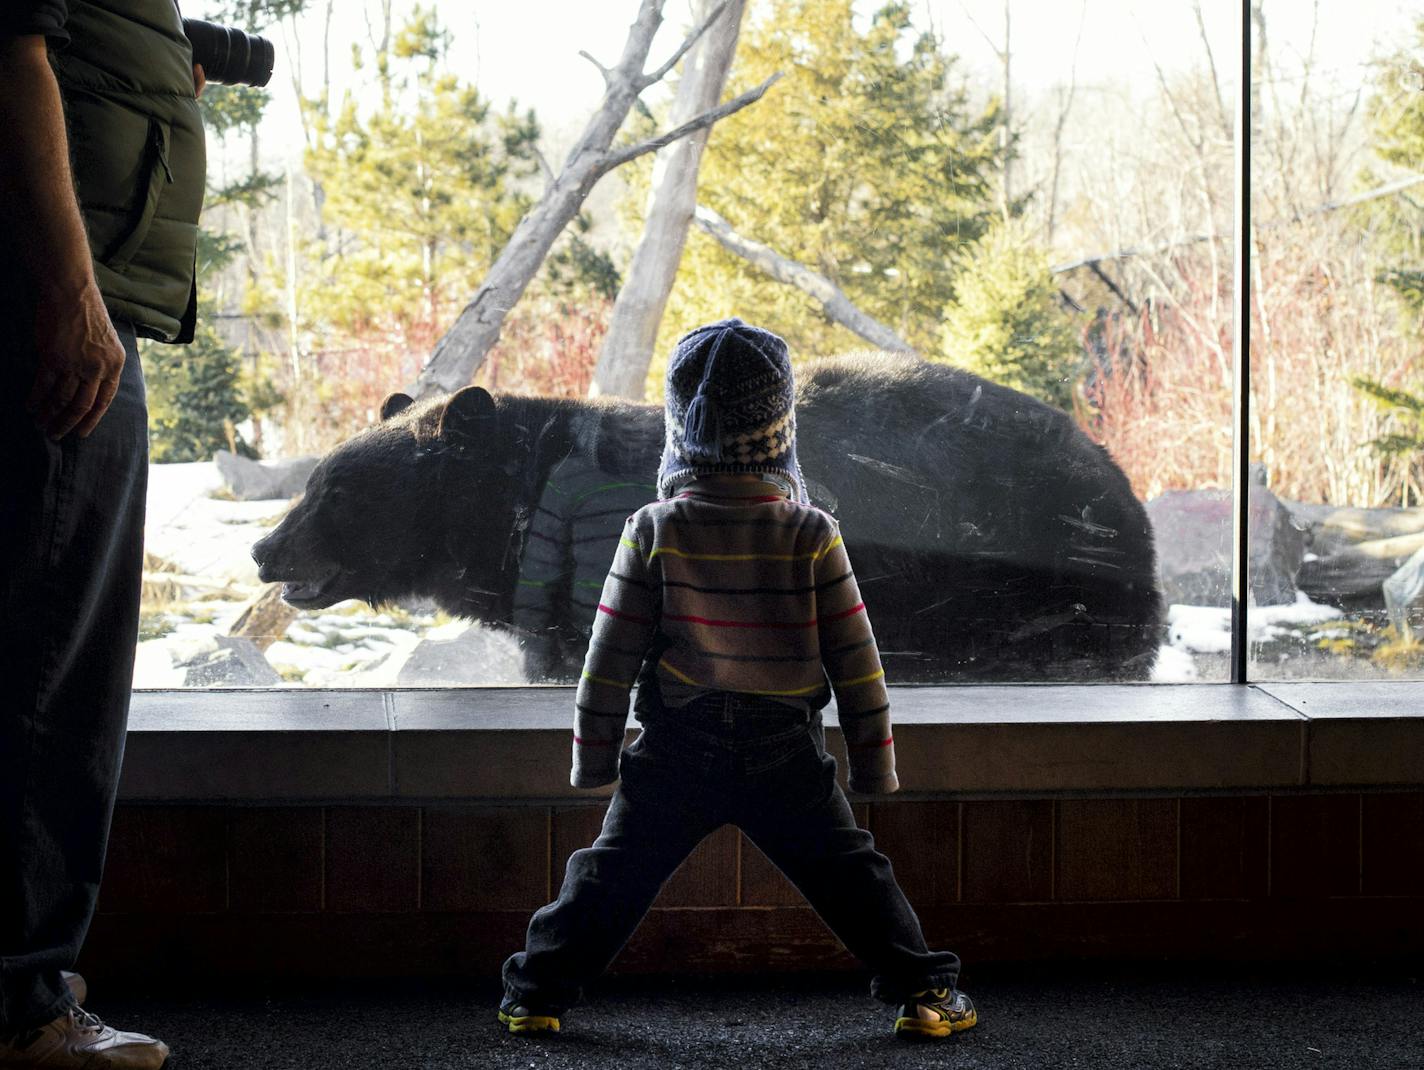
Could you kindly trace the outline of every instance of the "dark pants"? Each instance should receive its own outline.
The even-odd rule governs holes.
[[[0,650],[5,698],[0,710],[0,1034],[40,1024],[62,1013],[69,1000],[59,972],[75,963],[96,902],[123,750],[138,622],[147,464],[147,415],[143,377],[131,327],[118,326],[128,356],[118,394],[97,429],[84,441],[72,434],[56,444],[38,429],[24,409],[36,363],[27,320],[10,317],[10,335],[0,350]]]
[[[559,1012],[580,1001],[583,989],[609,966],[652,904],[663,883],[703,838],[728,822],[737,825],[795,885],[844,945],[874,971],[871,994],[892,1004],[926,988],[954,986],[960,962],[953,953],[928,951],[917,917],[894,878],[889,860],[875,849],[871,835],[857,826],[850,806],[835,779],[835,760],[826,753],[819,713],[808,724],[804,715],[788,706],[748,696],[715,693],[682,708],[649,712],[642,735],[622,754],[621,780],[594,845],[571,855],[558,899],[533,914],[524,951],[506,961],[503,973],[507,998],[531,1007]]]

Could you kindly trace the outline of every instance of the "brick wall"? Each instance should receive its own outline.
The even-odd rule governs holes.
[[[953,948],[969,962],[1074,957],[1296,960],[1310,954],[1357,958],[1424,954],[1424,791],[1409,792],[899,801],[859,804],[856,814],[888,855],[933,944]],[[592,841],[601,823],[602,806],[217,806],[124,804],[116,811],[99,910],[80,967],[95,976],[372,976],[490,974],[520,943],[529,914],[556,892],[568,854]],[[616,968],[626,971],[843,968],[854,965],[786,881],[738,831],[727,827],[705,840],[669,883]]]

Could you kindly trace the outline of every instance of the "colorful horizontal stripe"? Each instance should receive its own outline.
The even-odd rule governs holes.
[[[621,611],[601,602],[597,604],[597,611],[613,617],[635,623],[643,624],[652,623],[648,617],[639,616]]]
[[[820,551],[799,554],[749,553],[732,554],[724,553],[695,553],[671,546],[657,546],[649,555],[649,563],[656,557],[666,555],[694,561],[721,562],[772,561],[790,562],[817,559],[820,555]]]
[[[720,620],[690,615],[664,614],[663,619],[672,622],[690,623],[720,628],[769,629],[798,629],[814,627],[817,623],[814,618],[808,621],[782,622],[778,621],[750,621]]]

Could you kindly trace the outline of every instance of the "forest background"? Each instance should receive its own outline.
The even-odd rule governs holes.
[[[782,76],[762,99],[714,125],[702,160],[697,199],[745,236],[833,282],[857,308],[926,358],[968,368],[1064,407],[1119,460],[1144,500],[1169,490],[1230,486],[1234,4],[1182,1],[1172,45],[1114,0],[1070,1],[1069,34],[1054,34],[1052,80],[1035,68],[1046,44],[1029,0],[953,6],[954,40],[942,9],[921,4],[854,4],[847,0],[748,0],[725,96]],[[277,41],[278,81],[265,90],[210,86],[203,99],[213,161],[201,259],[203,327],[195,347],[148,347],[155,461],[206,460],[219,448],[268,457],[317,453],[374,421],[382,396],[414,379],[570,148],[575,127],[599,100],[550,93],[555,74],[584,60],[555,52],[537,25],[515,39],[453,31],[446,7],[368,0],[361,9],[328,0],[216,0],[184,11],[265,34]],[[1424,295],[1424,162],[1424,23],[1385,3],[1372,10],[1373,40],[1346,52],[1330,30],[1342,4],[1253,5],[1252,164],[1252,454],[1282,497],[1355,506],[1418,504],[1424,473],[1424,376],[1420,332]],[[475,381],[504,392],[587,394],[616,299],[642,231],[655,162],[648,155],[604,177],[506,320]],[[868,347],[803,290],[780,283],[693,226],[642,382],[645,397],[658,397],[662,355],[682,330],[729,313],[776,327],[802,359]],[[632,142],[666,126],[676,76],[632,113],[619,139]],[[498,53],[504,66],[499,98],[481,85],[482,56]],[[634,0],[604,0],[618,37],[634,14]],[[668,5],[674,37],[694,22],[699,10]],[[511,63],[541,106],[521,105]]]

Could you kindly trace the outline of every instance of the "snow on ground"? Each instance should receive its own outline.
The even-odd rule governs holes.
[[[1192,655],[1228,655],[1231,648],[1231,612],[1229,607],[1209,607],[1172,604],[1168,612],[1168,641],[1160,649],[1152,676],[1153,682],[1184,682],[1200,679],[1199,669]],[[1294,603],[1278,605],[1252,605],[1248,617],[1248,642],[1254,646],[1298,634],[1300,629],[1343,619],[1344,613],[1338,608],[1312,602],[1305,594],[1298,592]]]
[[[249,552],[252,544],[275,525],[288,506],[284,501],[234,501],[210,496],[225,486],[214,464],[210,463],[158,464],[150,466],[145,543],[146,551],[177,568],[179,572],[214,580],[229,580],[252,586],[258,585],[257,570]]]
[[[1191,653],[1229,653],[1231,642],[1231,616],[1229,607],[1204,607],[1173,604],[1169,609],[1168,618],[1169,632],[1168,646]],[[1298,592],[1293,604],[1252,606],[1248,615],[1250,643],[1258,643],[1289,634],[1290,628],[1322,623],[1343,617],[1341,609],[1312,602],[1305,594]]]
[[[137,647],[134,687],[171,688],[186,685],[187,663],[213,647],[214,636],[226,635],[248,600],[262,589],[250,551],[252,544],[273,528],[287,511],[287,503],[281,500],[233,501],[223,495],[224,482],[212,463],[154,464],[150,468],[145,539],[152,596],[144,604],[144,637]],[[472,629],[466,621],[449,621],[433,611],[373,610],[361,603],[350,602],[300,615],[264,652],[267,660],[289,686],[395,687],[403,666],[423,639],[452,640]],[[444,677],[452,683],[519,682],[519,653],[513,638],[474,625],[474,634],[462,641],[463,663],[449,666]]]

